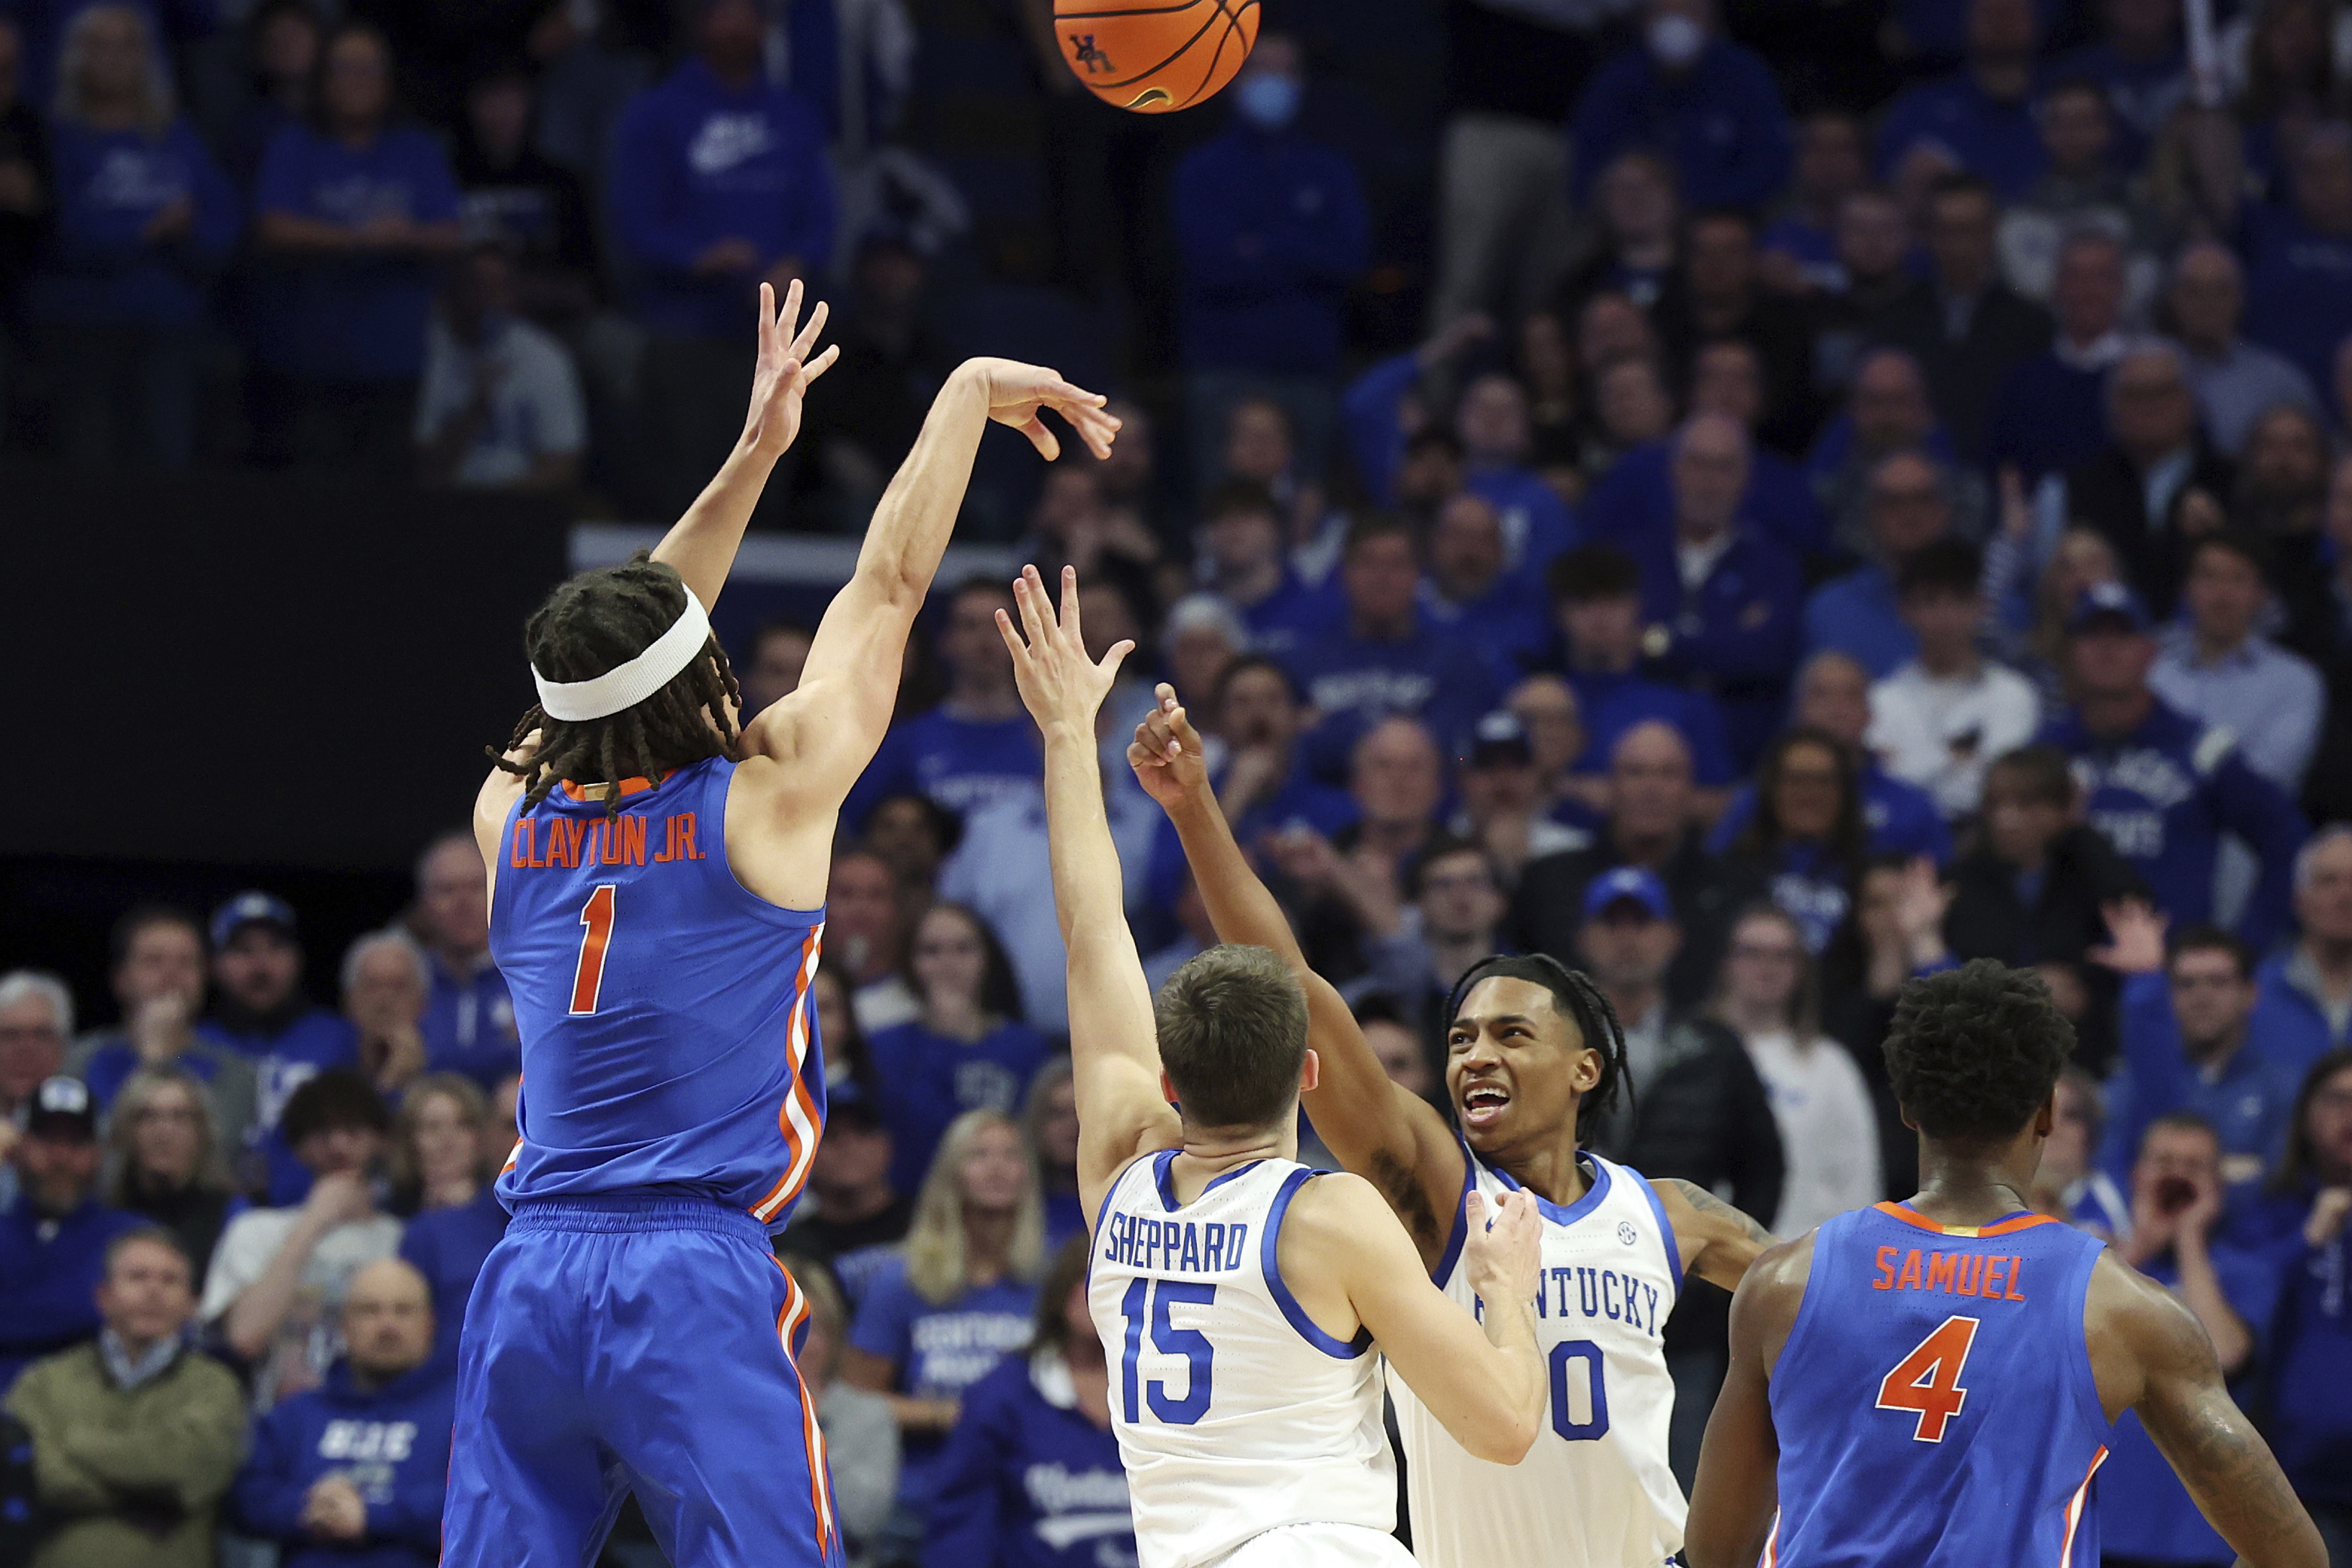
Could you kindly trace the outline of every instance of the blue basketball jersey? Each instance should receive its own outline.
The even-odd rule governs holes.
[[[626,780],[618,815],[567,784],[509,817],[496,866],[490,927],[492,954],[509,986],[521,1047],[520,1140],[498,1184],[502,1200],[627,1195],[700,1196],[746,1211],[772,1232],[783,1229],[805,1180],[822,1127],[826,1095],[815,1009],[809,994],[824,931],[823,911],[793,911],[765,902],[738,882],[726,858],[723,822],[734,763],[713,758],[651,782]]]
[[[2021,1214],[1984,1227],[1945,1227],[1895,1203],[1835,1215],[1818,1229],[1803,1300],[1769,1384],[1779,1446],[1780,1509],[1765,1568],[1948,1564],[1954,1568],[2091,1568],[2100,1561],[2090,1481],[2105,1458],[2109,1429],[2095,1384],[2084,1326],[2084,1296],[2102,1242],[2048,1217]]]

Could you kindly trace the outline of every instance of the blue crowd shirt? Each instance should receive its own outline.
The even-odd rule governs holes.
[[[2268,959],[2256,970],[2258,998],[2249,1022],[2250,1039],[2263,1054],[2303,1073],[2323,1055],[2347,1043],[2336,1036],[2328,1016],[2316,999],[2296,979],[2296,952],[2291,948]]]
[[[1671,437],[1643,444],[1624,454],[1597,483],[1584,503],[1582,517],[1587,535],[1634,552],[1643,541],[1671,541],[1675,510],[1671,479],[1673,442]],[[1831,546],[1831,527],[1805,470],[1769,448],[1750,447],[1750,479],[1740,501],[1739,513],[1756,531],[1785,550],[1800,556],[1826,552]]]
[[[472,1289],[490,1251],[504,1236],[509,1215],[490,1184],[485,1184],[470,1202],[458,1207],[424,1210],[407,1221],[398,1255],[418,1269],[431,1289],[438,1347],[446,1353],[456,1352]]]
[[[1236,841],[1247,848],[1263,836],[1303,825],[1330,838],[1359,820],[1360,814],[1352,797],[1345,791],[1320,783],[1309,776],[1298,757],[1294,755],[1290,771],[1276,792],[1251,805],[1234,819],[1233,829]]]
[[[103,1206],[93,1197],[60,1218],[42,1214],[21,1186],[13,1203],[0,1213],[0,1394],[4,1394],[25,1367],[32,1362],[96,1337],[101,1325],[93,1293],[103,1277],[106,1248],[117,1236],[152,1223],[143,1216]]]
[[[824,121],[807,99],[760,80],[732,90],[699,58],[689,58],[665,81],[632,100],[617,126],[609,181],[614,229],[632,268],[635,314],[650,331],[673,336],[741,340],[751,319],[757,277],[788,258],[798,258],[805,273],[821,275],[830,260],[836,221],[836,195],[824,157]],[[729,237],[747,241],[757,254],[751,275],[698,276],[694,264],[710,247]]]
[[[1697,587],[1689,587],[1683,576],[1673,535],[1650,535],[1634,552],[1641,570],[1644,619],[1669,635],[1664,650],[1651,661],[1653,670],[1712,695],[1723,717],[1735,769],[1749,770],[1785,715],[1788,682],[1797,665],[1805,592],[1802,570],[1797,560],[1743,518]]]
[[[1878,131],[1875,162],[1879,178],[1891,181],[1907,154],[1922,146],[1943,155],[1958,168],[1990,182],[2004,204],[2021,200],[2046,170],[2049,158],[2040,134],[2031,93],[2017,100],[1995,100],[1964,69],[1939,79],[1916,85],[1901,94],[1886,111]]]
[[[1579,773],[1605,773],[1617,742],[1633,726],[1654,720],[1668,723],[1681,734],[1692,752],[1695,780],[1704,787],[1729,785],[1737,777],[1723,716],[1717,705],[1705,694],[1651,681],[1635,674],[1570,670],[1566,678],[1576,695],[1588,744],[1572,769]]]
[[[1238,126],[1186,155],[1173,179],[1172,220],[1181,267],[1181,340],[1184,364],[1191,370],[1238,370],[1276,374],[1327,375],[1338,370],[1343,342],[1343,296],[1369,261],[1368,212],[1354,168],[1342,154],[1294,134]]]
[[[242,225],[238,195],[185,120],[175,120],[158,136],[140,131],[98,131],[68,119],[52,122],[50,147],[56,200],[53,241],[47,263],[27,288],[26,308],[33,321],[58,325],[194,326],[205,317],[207,279],[226,260]],[[151,246],[142,236],[153,217],[183,198],[191,205],[191,226],[177,240]]]
[[[345,258],[307,258],[271,267],[265,285],[252,290],[257,353],[264,363],[283,374],[334,384],[382,384],[413,380],[422,373],[436,274],[430,262],[412,253]],[[421,225],[456,220],[459,213],[459,191],[437,142],[423,129],[394,124],[361,149],[295,123],[278,132],[263,156],[255,209],[358,229],[375,219],[396,215]]]
[[[1308,584],[1286,563],[1276,590],[1248,606],[1233,605],[1249,636],[1251,652],[1275,658],[1282,657],[1310,639],[1328,634],[1345,621],[1345,601],[1336,583]]]
[[[2205,1519],[2133,1411],[2126,1410],[2116,1419],[2106,1462],[2100,1467],[2095,1489],[2100,1550],[2108,1560],[2188,1564],[2229,1563],[2236,1555]],[[2257,1321],[2265,1310],[2262,1300],[2274,1290],[2274,1274],[2259,1257],[2217,1239],[2209,1244],[2209,1254],[2224,1295],[2241,1316]],[[2141,1272],[2168,1289],[2179,1290],[2180,1270],[2169,1252],[2141,1266]]]
[[[892,1187],[909,1195],[919,1191],[941,1137],[957,1116],[981,1108],[1015,1114],[1029,1083],[1050,1054],[1044,1037],[1022,1022],[1004,1020],[977,1042],[968,1043],[931,1032],[919,1019],[876,1032],[867,1040],[867,1051],[875,1081],[888,1088],[877,1100],[893,1140]]]
[[[1043,752],[1034,724],[1024,711],[998,721],[961,718],[943,705],[892,727],[850,795],[843,814],[844,821],[858,825],[884,799],[899,794],[920,795],[961,816],[1009,795],[1035,790],[1043,777]]]
[[[2053,351],[2014,364],[2003,378],[1992,405],[1985,438],[1988,467],[2015,464],[2029,487],[2045,474],[2064,472],[2098,456],[2108,444],[2105,395],[2105,368],[2072,365]]]
[[[1871,562],[1813,590],[1804,607],[1804,658],[1828,648],[1845,653],[1862,664],[1874,681],[1885,678],[1917,655],[1916,636],[1900,616],[1894,580],[1883,565]]]
[[[2306,1247],[2300,1231],[2317,1191],[2314,1186],[2298,1194],[2289,1227],[2275,1258],[2279,1271],[2273,1317],[2265,1338],[2271,1394],[2266,1432],[2279,1462],[2299,1496],[2339,1509],[2352,1506],[2352,1404],[2344,1394],[2352,1385],[2352,1233],[2343,1229],[2319,1248]]]
[[[2315,386],[2331,390],[2336,384],[2333,363],[2337,346],[2352,331],[2352,235],[2326,235],[2310,226],[2296,211],[2249,204],[2242,243],[2246,264],[2244,336],[2280,353],[2305,373]]]
[[[893,1252],[869,1276],[848,1337],[850,1345],[889,1363],[895,1368],[895,1391],[919,1399],[961,1398],[1008,1356],[1027,1344],[1033,1334],[1036,1296],[1035,1285],[1010,1279],[964,1289],[947,1303],[936,1305],[920,1295],[907,1279],[904,1256]],[[898,1502],[920,1513],[926,1511],[945,1474],[946,1440],[940,1436],[909,1435],[904,1442]]]
[[[2051,81],[2085,79],[2099,85],[2106,92],[2115,136],[2108,161],[2118,170],[2135,171],[2144,166],[2152,142],[2186,98],[2189,86],[2186,50],[2177,43],[2151,60],[2134,60],[2124,56],[2112,40],[2102,39],[2069,51],[2052,63],[2048,72]]]
[[[1136,1555],[1126,1478],[1115,1433],[1096,1426],[1079,1408],[1066,1363],[1049,1351],[1030,1358],[1010,1358],[970,1390],[941,1462],[940,1485],[932,1504],[923,1568],[1098,1568],[1105,1563],[1133,1563]]]
[[[1874,760],[1865,760],[1860,777],[1869,854],[1875,856],[1927,857],[1940,868],[1949,865],[1955,852],[1948,826],[1930,795],[1918,787],[1885,773]],[[1757,799],[1753,784],[1742,784],[1732,795],[1706,842],[1708,851],[1723,854],[1755,814]]]
[[[1528,573],[1507,571],[1498,575],[1483,593],[1459,605],[1441,598],[1431,580],[1423,579],[1420,597],[1421,614],[1430,626],[1476,647],[1492,668],[1514,677],[1536,666],[1549,654],[1556,641],[1547,594]]]
[[[1495,708],[1501,695],[1498,674],[1474,647],[1422,624],[1407,636],[1395,640],[1363,638],[1342,627],[1297,647],[1286,661],[1295,680],[1324,718],[1307,742],[1319,774],[1343,776],[1346,758],[1356,739],[1379,721],[1399,715],[1417,719],[1429,727],[1445,756],[1459,755],[1475,721]]]
[[[507,984],[486,952],[470,975],[458,976],[438,952],[427,954],[430,983],[426,1010],[419,1024],[430,1070],[459,1072],[488,1089],[520,1068],[520,1040]]]
[[[2186,1110],[2201,1116],[2216,1129],[2225,1176],[2239,1187],[2267,1173],[2282,1154],[2301,1074],[2265,1054],[2250,1026],[2246,1042],[2214,1073],[2188,1059],[2171,1004],[2168,977],[2162,972],[2127,976],[2121,989],[2116,1023],[2121,1058],[2106,1088],[2106,1110],[2098,1163],[2120,1184],[2126,1184],[2147,1127],[2162,1116]]]
[[[308,1008],[279,1028],[236,1029],[214,1017],[198,1021],[194,1032],[214,1044],[240,1051],[254,1061],[257,1079],[254,1146],[265,1163],[269,1206],[288,1206],[300,1203],[309,1192],[312,1173],[294,1159],[278,1129],[287,1100],[303,1084],[324,1069],[358,1066],[358,1039],[355,1028],[341,1016],[318,1008]]]
[[[283,1568],[431,1568],[439,1561],[443,1503],[451,1455],[455,1409],[454,1369],[436,1357],[371,1391],[360,1389],[347,1363],[337,1362],[320,1388],[290,1397],[262,1415],[255,1426],[252,1449],[232,1491],[235,1511],[248,1531],[281,1544]],[[310,1488],[330,1475],[344,1479],[357,1490],[366,1509],[365,1534],[354,1542],[319,1541],[302,1521]]]
[[[1764,60],[1736,43],[1715,36],[1687,70],[1667,72],[1643,46],[1622,49],[1600,68],[1585,89],[1572,119],[1575,157],[1572,198],[1580,208],[1589,201],[1592,181],[1622,153],[1635,147],[1664,153],[1678,173],[1681,197],[1687,208],[1718,205],[1759,207],[1780,195],[1788,183],[1793,161],[1792,133],[1779,83]]]
[[[1556,491],[1532,470],[1508,464],[1469,468],[1465,475],[1465,488],[1486,500],[1496,510],[1501,523],[1508,564],[1539,583],[1552,561],[1579,542],[1575,516]]]
[[[2264,951],[2288,926],[2293,860],[2305,837],[2305,825],[2292,800],[2250,767],[2229,735],[2153,700],[2147,717],[2127,736],[2094,737],[2071,709],[2046,724],[2039,741],[2055,745],[2073,759],[2074,777],[2086,803],[2088,822],[2140,873],[2157,906],[2169,913],[2176,930],[2208,921],[2211,914],[2216,857],[2224,833],[2236,834],[2255,850],[2262,870],[2238,933],[2257,953]]]

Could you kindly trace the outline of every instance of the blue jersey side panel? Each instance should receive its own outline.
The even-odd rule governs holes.
[[[2084,1329],[2084,1300],[2101,1243],[2062,1224],[2022,1219],[1956,1234],[1887,1205],[1837,1215],[1819,1228],[1802,1304],[1769,1383],[1769,1401],[1780,1444],[1780,1517],[1767,1563],[1796,1568],[2010,1564],[2094,1568],[2100,1559],[2090,1479],[2105,1455],[2110,1428],[2097,1397]],[[1939,1366],[1914,1357],[1932,1338],[1948,1355]]]
[[[510,988],[522,1056],[521,1141],[498,1187],[507,1204],[548,1196],[699,1195],[748,1212],[773,1231],[782,1229],[807,1175],[824,1116],[824,1081],[814,1005],[808,994],[824,932],[823,912],[781,910],[742,888],[726,861],[724,815],[734,764],[716,758],[626,790],[617,816],[563,788],[509,816],[496,867],[491,951]]]

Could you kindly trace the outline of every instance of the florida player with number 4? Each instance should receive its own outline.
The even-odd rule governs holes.
[[[1123,912],[1119,865],[1107,823],[1096,737],[1097,712],[1131,642],[1091,661],[1081,638],[1075,573],[1066,569],[1058,617],[1033,566],[1014,586],[1025,637],[999,612],[1021,693],[1045,738],[1046,805],[1056,908],[1067,950],[1072,1054],[1080,1131],[1078,1184],[1091,1237],[1087,1302],[1116,1372],[1112,1400],[1142,1568],[1411,1568],[1393,1537],[1396,1476],[1383,1426],[1379,1350],[1460,1444],[1498,1465],[1517,1463],[1534,1441],[1545,1397],[1534,1324],[1538,1223],[1526,1194],[1488,1204],[1475,1193],[1465,1204],[1465,1266],[1483,1304],[1483,1324],[1429,1284],[1404,1234],[1371,1186],[1349,1175],[1320,1175],[1296,1163],[1297,1096],[1317,1081],[1304,996],[1284,963],[1262,948],[1217,946],[1186,963],[1151,996]]]
[[[1911,1201],[1844,1213],[1760,1258],[1733,1300],[1730,1372],[1706,1433],[1688,1521],[1687,1555],[1693,1567],[1832,1568],[1912,1566],[2093,1568],[2100,1558],[2094,1487],[2115,1418],[2133,1410],[2211,1523],[2251,1568],[2326,1568],[2323,1541],[2267,1447],[2229,1396],[2204,1329],[2172,1294],[2120,1261],[2099,1239],[2031,1211],[2026,1197],[2055,1118],[2054,1088],[2074,1050],[2074,1033],[2038,976],[1983,960],[1906,985],[1884,1049],[1906,1123],[1918,1131],[1921,1190]]]
[[[793,1363],[809,1316],[805,1297],[770,1251],[808,1173],[824,1120],[824,1076],[810,984],[817,967],[836,814],[888,724],[907,637],[944,551],[982,432],[992,419],[1022,429],[1050,460],[1060,449],[1039,413],[1053,408],[1101,458],[1117,427],[1102,402],[1045,369],[974,360],[951,374],[867,528],[856,571],[814,634],[799,689],[740,728],[738,686],[708,622],[767,476],[797,431],[803,393],[836,353],[814,354],[825,307],[801,327],[797,281],[780,312],[763,285],[751,410],[734,453],[650,557],[572,578],[530,618],[525,637],[541,699],[477,799],[475,831],[490,872],[491,949],[513,997],[524,1071],[517,1148],[497,1184],[513,1221],[482,1268],[464,1324],[442,1561],[452,1568],[577,1568],[594,1560],[623,1496],[634,1489],[668,1561],[680,1568],[833,1564],[842,1561],[815,1413]]]
[[[1532,1200],[1542,1221],[1536,1330],[1546,1357],[1548,1415],[1532,1453],[1510,1468],[1458,1441],[1410,1376],[1394,1391],[1406,1453],[1414,1554],[1426,1568],[1654,1568],[1680,1547],[1685,1502],[1667,1462],[1674,1391],[1661,1335],[1687,1271],[1730,1288],[1771,1238],[1753,1219],[1688,1182],[1657,1181],[1579,1148],[1580,1120],[1607,1108],[1625,1087],[1624,1038],[1612,1008],[1589,978],[1547,957],[1492,957],[1471,966],[1450,998],[1446,1082],[1460,1131],[1419,1097],[1391,1082],[1339,993],[1308,968],[1283,911],[1243,856],[1209,786],[1200,739],[1171,687],[1160,686],[1160,705],[1138,728],[1128,756],[1139,782],[1171,816],[1220,939],[1261,943],[1279,955],[1307,993],[1309,1039],[1323,1068],[1304,1100],[1316,1130],[1347,1169],[1371,1182],[1412,1238],[1420,1265],[1446,1294],[1466,1305],[1484,1296],[1465,1267],[1464,1196]],[[1664,899],[1647,872],[1619,870],[1623,896]]]

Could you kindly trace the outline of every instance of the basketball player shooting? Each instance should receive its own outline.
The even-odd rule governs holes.
[[[1216,802],[1194,730],[1171,687],[1160,686],[1160,706],[1138,727],[1128,756],[1140,783],[1171,817],[1220,940],[1270,948],[1304,989],[1318,1077],[1306,1084],[1305,1104],[1317,1131],[1346,1169],[1371,1182],[1411,1237],[1421,1265],[1449,1296],[1466,1304],[1477,1294],[1462,1271],[1465,1198],[1517,1194],[1533,1200],[1543,1223],[1537,1330],[1547,1358],[1546,1426],[1524,1462],[1506,1468],[1462,1444],[1429,1413],[1412,1379],[1394,1391],[1406,1452],[1414,1556],[1431,1568],[1653,1568],[1680,1548],[1685,1505],[1666,1458],[1674,1391],[1660,1336],[1686,1270],[1729,1289],[1772,1237],[1756,1221],[1690,1183],[1644,1176],[1579,1148],[1580,1116],[1611,1105],[1625,1079],[1622,1034],[1611,1007],[1586,976],[1542,955],[1489,958],[1471,967],[1450,997],[1446,1083],[1460,1133],[1423,1100],[1391,1082],[1339,993],[1308,967],[1283,910],[1247,862]]]
[[[1132,643],[1119,642],[1097,664],[1082,645],[1075,573],[1066,568],[1058,616],[1034,566],[1014,584],[1022,631],[998,612],[1022,696],[1045,736],[1046,807],[1056,909],[1066,949],[1081,1198],[1093,1242],[1087,1285],[1092,1319],[1118,1373],[1112,1401],[1142,1568],[1373,1568],[1411,1563],[1393,1539],[1396,1477],[1383,1426],[1378,1348],[1456,1443],[1496,1466],[1517,1463],[1534,1439],[1546,1396],[1534,1323],[1538,1224],[1528,1195],[1467,1196],[1463,1267],[1483,1302],[1483,1324],[1429,1284],[1403,1232],[1370,1185],[1350,1175],[1320,1175],[1296,1163],[1297,1096],[1318,1081],[1299,984],[1263,948],[1217,947],[1192,958],[1151,997],[1124,913],[1119,865],[1106,817],[1096,727],[1099,707]]]
[[[768,1242],[790,1217],[823,1129],[825,1079],[809,984],[817,966],[836,813],[881,740],[895,701],[905,641],[947,544],[981,437],[991,420],[1020,428],[1049,460],[1060,448],[1040,415],[1050,408],[1100,458],[1118,427],[1096,396],[1035,366],[976,359],[951,374],[872,518],[853,577],[822,617],[798,690],[740,725],[738,685],[708,622],[769,472],[798,432],[803,395],[837,353],[814,353],[825,307],[801,324],[797,281],[781,309],[763,285],[751,408],[740,440],[715,479],[650,555],[566,581],[530,619],[525,638],[540,696],[477,799],[474,828],[490,873],[492,952],[511,989],[525,1073],[517,1148],[497,1184],[513,1221],[479,1275],[463,1334],[442,1561],[455,1568],[574,1568],[593,1562],[623,1498],[634,1489],[668,1561],[679,1568],[762,1568],[842,1561],[815,1409],[793,1366],[809,1309]]]
[[[2250,1568],[2327,1568],[2323,1540],[2270,1451],[2227,1392],[2208,1334],[2186,1305],[2085,1233],[2032,1211],[2027,1194],[2057,1115],[2054,1090],[2076,1042],[2040,976],[1984,960],[1908,984],[1899,999],[1885,1057],[1904,1119],[1917,1133],[1922,1189],[1908,1202],[1852,1211],[1764,1254],[1734,1295],[1729,1373],[1706,1434],[1687,1527],[1692,1568],[1811,1568],[1889,1563],[2095,1565],[2100,1561],[2095,1480],[2114,1420],[2133,1410],[2206,1518]]]

